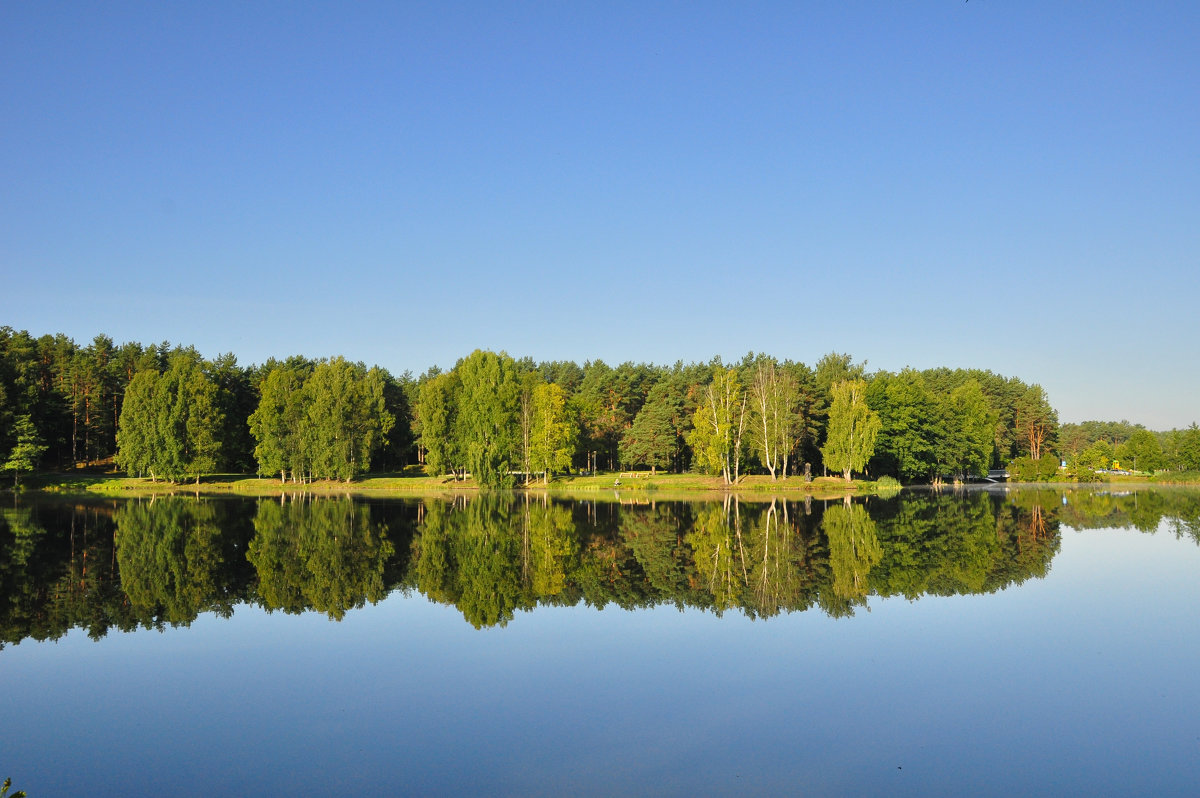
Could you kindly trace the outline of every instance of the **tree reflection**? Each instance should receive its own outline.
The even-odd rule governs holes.
[[[662,596],[680,608],[690,604],[694,606],[702,603],[699,592],[694,587],[697,583],[697,574],[689,543],[685,541],[685,534],[690,525],[689,506],[677,504],[660,504],[641,511],[621,513],[619,523],[621,544],[632,554],[645,580],[647,593]]]
[[[433,502],[428,505],[414,544],[418,550],[415,556],[418,588],[432,600],[457,606],[467,620],[477,627],[508,624],[515,609],[531,606],[523,588],[524,535],[515,523],[522,518],[514,514],[512,497],[504,494],[486,494],[467,501],[451,503]]]
[[[27,638],[53,639],[78,626],[97,638],[110,630],[189,623],[202,612],[229,613],[243,600],[294,614],[315,609],[335,619],[402,586],[454,607],[475,627],[504,626],[521,610],[547,605],[637,608],[665,605],[764,618],[817,606],[831,616],[849,615],[871,595],[886,597],[986,593],[1046,575],[1060,548],[1060,527],[1159,530],[1200,543],[1200,492],[1192,490],[1099,491],[1073,488],[1006,491],[906,491],[896,497],[823,503],[751,496],[716,502],[572,502],[543,497],[494,494],[443,500],[368,503],[347,499],[284,498],[251,502],[180,497],[83,503],[44,500],[0,510],[0,646]]]
[[[190,624],[201,612],[211,611],[226,615],[232,612],[233,599],[218,576],[225,559],[223,549],[223,531],[213,502],[167,496],[144,502],[132,502],[122,505],[115,513],[117,552],[122,587],[131,604],[136,608],[147,611],[158,611],[162,620],[172,624]]]
[[[524,513],[526,578],[534,595],[542,599],[562,595],[567,585],[568,573],[578,566],[579,544],[573,517],[569,508],[545,502],[525,502]]]
[[[786,499],[773,499],[767,509],[754,514],[748,513],[745,536],[750,565],[744,608],[747,614],[769,617],[784,611],[796,611],[810,606],[816,599],[820,580],[815,564],[825,560],[824,552],[819,547],[816,533],[806,528],[803,513],[798,513]]]
[[[382,600],[388,593],[384,580],[385,564],[395,551],[388,538],[386,525],[372,521],[369,507],[347,499],[302,499],[291,501],[282,499],[260,501],[253,521],[255,533],[246,556],[258,572],[257,596],[264,607],[294,613],[315,609],[338,621],[351,609]]]
[[[740,529],[742,516],[735,504],[732,514],[728,505],[713,504],[698,515],[692,531],[684,537],[693,550],[695,569],[702,584],[712,596],[713,607],[718,613],[741,604],[748,577],[745,552]]]
[[[876,526],[863,504],[852,504],[848,496],[843,504],[830,507],[824,512],[823,527],[829,543],[829,559],[833,577],[831,586],[834,594],[853,603],[862,600],[869,593],[868,576],[873,568],[882,559],[882,550],[876,532]]]

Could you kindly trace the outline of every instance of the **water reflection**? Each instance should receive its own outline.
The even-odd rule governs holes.
[[[257,576],[257,598],[264,608],[296,613],[312,609],[328,614],[331,618],[341,619],[348,610],[382,600],[388,592],[384,577],[385,565],[396,549],[388,539],[386,522],[372,520],[369,507],[346,499],[319,500],[303,499],[299,501],[260,501],[253,522],[255,533],[245,557],[254,565]]]
[[[120,506],[114,514],[117,563],[119,567],[121,586],[135,612],[141,617],[153,617],[157,623],[187,624],[206,611],[227,617],[242,597],[234,587],[235,578],[224,570],[227,563],[234,566],[238,563],[239,536],[234,525],[212,503],[172,497],[150,502],[133,502]]]
[[[834,616],[850,615],[870,597],[981,594],[1046,575],[1060,546],[1060,528],[1132,527],[1149,533],[1161,529],[1200,544],[1200,492],[1184,490],[1094,491],[1042,489],[1005,492],[906,492],[898,497],[824,503],[779,498],[750,501],[731,497],[722,502],[563,502],[540,497],[497,495],[443,500],[372,502],[304,496],[242,501],[184,498],[78,503],[39,500],[0,511],[0,644],[56,638],[79,627],[96,639],[115,629],[189,624],[203,613],[229,614],[241,602],[290,613],[318,610],[334,620],[397,589],[415,589],[435,602],[455,606],[474,627],[504,626],[520,611],[543,605],[646,607],[665,604],[720,613],[736,611],[757,619],[814,608]]]

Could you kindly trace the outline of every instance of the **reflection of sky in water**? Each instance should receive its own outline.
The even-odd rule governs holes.
[[[548,608],[519,613],[507,627],[476,631],[454,609],[399,595],[333,622],[315,612],[295,617],[241,606],[231,621],[204,615],[189,628],[111,634],[98,644],[76,630],[57,643],[26,642],[0,651],[1,768],[32,795],[351,794],[932,794],[1095,793],[1190,794],[1200,779],[1200,639],[1194,616],[1200,601],[1200,547],[1169,535],[1119,530],[1077,532],[1066,528],[1049,577],[989,595],[878,600],[851,618],[833,619],[816,610],[752,622],[734,610],[719,618],[699,611]]]

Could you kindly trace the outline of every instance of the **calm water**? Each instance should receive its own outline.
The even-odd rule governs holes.
[[[538,795],[1195,794],[1200,775],[1200,493],[1180,490],[1131,492],[1043,491],[904,494],[865,502],[573,503],[508,498],[413,501],[163,499],[82,503],[8,498],[0,517],[0,772],[35,798],[63,795]]]

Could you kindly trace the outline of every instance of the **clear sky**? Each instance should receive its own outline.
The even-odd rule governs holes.
[[[1200,422],[1200,2],[920,1],[761,3],[456,3],[5,3],[0,6],[0,323],[33,333],[191,344],[208,356],[233,351],[244,364],[292,354],[335,355],[416,374],[484,347],[539,359],[670,362],[738,358],[751,349],[812,363],[828,351],[848,352],[870,368],[976,366],[1044,385],[1064,421],[1125,418],[1158,429]]]

